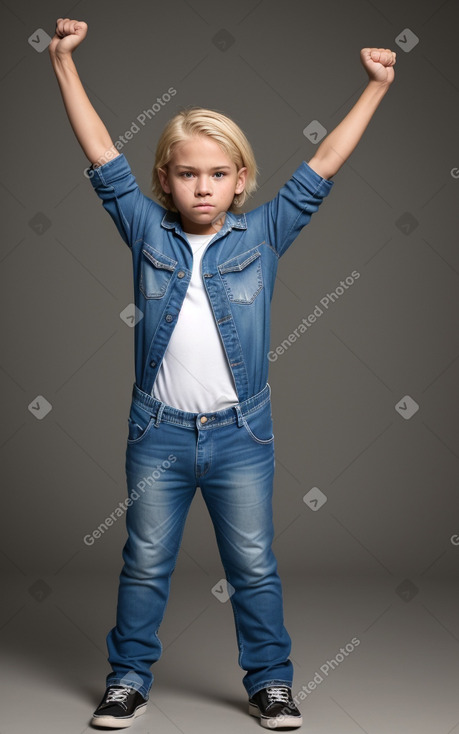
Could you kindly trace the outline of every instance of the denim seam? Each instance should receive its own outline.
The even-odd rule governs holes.
[[[195,427],[195,423],[193,422],[185,423],[179,420],[174,420],[169,418],[165,418],[163,417],[161,422],[176,426],[182,427],[189,430],[193,430]]]
[[[135,439],[131,439],[127,438],[127,442],[130,446],[139,442],[149,433],[153,423],[154,419],[153,417],[150,417],[149,421],[145,429],[141,435]]]
[[[249,415],[255,411],[265,406],[270,400],[270,396],[266,398],[260,403],[254,406],[247,411],[245,412],[241,411],[243,416]]]
[[[234,618],[235,622],[236,634],[238,642],[239,652],[238,659],[238,663],[241,669],[244,669],[242,663],[242,657],[244,650],[244,644],[239,622],[237,609],[235,604],[233,600],[233,595],[230,596],[230,601],[233,611]],[[225,572],[226,577],[230,584],[231,582],[230,575]]]
[[[195,424],[194,420],[190,420],[189,422],[183,422],[181,419],[176,421],[172,415],[166,418],[162,417],[163,411],[167,408],[165,404],[158,401],[161,404],[155,417],[156,421],[156,425],[158,425],[159,420],[175,425],[179,425],[188,428],[194,428]],[[245,410],[241,409],[241,403],[237,403],[233,408],[239,408],[243,416],[249,415],[269,403],[271,397],[270,390],[268,396],[261,401]],[[151,414],[152,406],[137,397],[132,398],[132,402],[136,404],[141,408]],[[228,425],[235,422],[235,417],[231,417],[222,422],[218,422],[217,426],[221,426]],[[253,399],[253,397],[241,402],[246,403],[250,403]],[[206,429],[216,427],[214,426],[205,426]],[[211,411],[202,411],[202,413],[211,413]]]
[[[160,408],[158,410],[155,421],[155,426],[158,427],[161,421],[163,412],[165,407],[164,404],[161,404]]]
[[[274,435],[267,439],[261,439],[256,436],[252,431],[246,420],[243,419],[243,425],[247,432],[250,437],[257,443],[263,445],[265,445],[273,443],[274,439]]]

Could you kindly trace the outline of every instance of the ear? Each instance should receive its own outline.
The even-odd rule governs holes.
[[[162,188],[165,193],[170,194],[171,190],[168,181],[168,174],[167,167],[165,168],[159,168],[158,171],[158,175],[160,182]]]
[[[235,190],[235,194],[239,194],[242,193],[245,187],[247,175],[247,167],[243,167],[238,170]]]

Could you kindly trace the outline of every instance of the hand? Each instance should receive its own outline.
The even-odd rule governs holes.
[[[394,79],[394,66],[396,62],[396,53],[389,49],[379,48],[363,48],[360,52],[360,58],[361,62],[368,74],[370,79],[385,84],[390,84]]]
[[[68,18],[57,18],[56,25],[55,34],[49,46],[49,52],[60,55],[70,53],[83,41],[86,36],[88,27],[87,23],[83,21],[72,20]]]

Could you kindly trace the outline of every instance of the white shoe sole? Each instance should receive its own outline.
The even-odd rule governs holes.
[[[283,717],[270,717],[262,715],[257,705],[249,703],[249,714],[259,718],[261,726],[271,730],[287,728],[300,728],[303,722],[302,717],[298,717],[286,715],[280,715]]]
[[[131,725],[137,717],[145,713],[147,705],[146,703],[139,706],[131,716],[127,718],[122,718],[110,716],[92,716],[91,725],[115,729],[131,727]]]

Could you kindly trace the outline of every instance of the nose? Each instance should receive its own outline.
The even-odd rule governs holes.
[[[203,175],[197,177],[195,193],[199,196],[204,196],[212,193],[212,189],[211,184],[207,176]]]

